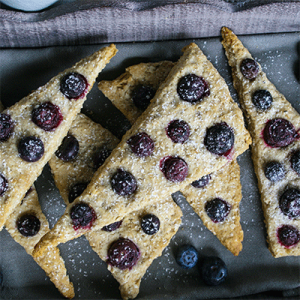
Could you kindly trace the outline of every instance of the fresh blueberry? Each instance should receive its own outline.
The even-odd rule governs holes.
[[[160,160],[160,169],[163,173],[167,180],[174,182],[180,182],[184,181],[188,174],[188,166],[187,164],[182,158],[178,157],[167,156]]]
[[[27,136],[29,137],[22,138],[19,143],[18,146],[18,150],[20,157],[24,160],[28,162],[35,162],[39,160],[44,154],[44,145],[40,138],[32,136]]]
[[[35,215],[29,214],[27,214],[22,216],[16,221],[18,231],[24,236],[26,237],[30,237],[35,235],[39,232],[40,228],[40,221]]]
[[[137,187],[137,182],[134,176],[129,172],[119,168],[111,178],[111,186],[114,191],[119,195],[124,196],[133,194],[136,191]]]
[[[243,60],[240,66],[240,68],[241,72],[245,78],[251,80],[256,78],[258,74],[259,70],[259,67],[256,61],[252,59],[248,58],[247,58]]]
[[[60,90],[63,94],[63,95],[69,99],[75,99],[75,100],[83,97],[84,96],[88,86],[88,82],[84,76],[80,74],[75,72],[72,72],[67,74],[61,79],[60,86]]]
[[[5,193],[8,188],[8,183],[6,178],[0,173],[0,196],[1,196]]]
[[[270,108],[272,104],[273,100],[272,96],[270,92],[266,90],[258,90],[256,91],[255,91],[252,97],[252,101],[256,108],[260,110],[264,111]]]
[[[205,210],[207,214],[214,223],[223,222],[228,215],[231,209],[231,205],[227,202],[222,199],[218,198],[216,198],[212,200],[206,202],[205,206]]]
[[[198,76],[194,74],[188,74],[180,79],[177,86],[177,92],[180,98],[184,101],[190,102],[191,103],[195,103],[200,101],[205,97],[210,95],[210,91],[208,82],[202,77]]]
[[[268,163],[267,163],[264,169],[264,171],[266,178],[273,182],[276,182],[282,180],[285,176],[286,172],[284,167],[283,164],[273,161]]]
[[[86,188],[88,184],[87,182],[79,182],[81,183],[77,183],[72,186],[69,192],[69,196],[68,197],[69,203],[72,203],[75,199],[81,195]]]
[[[143,215],[141,222],[141,227],[144,232],[149,235],[152,235],[158,232],[160,227],[160,221],[158,217],[152,214],[148,214],[144,216]]]
[[[144,85],[138,85],[132,92],[131,96],[134,104],[135,104],[136,107],[143,111],[147,108],[150,103],[151,100],[154,96],[156,92],[156,90],[150,86]]]
[[[107,147],[103,147],[97,151],[94,155],[93,157],[93,161],[95,169],[97,169],[104,164],[105,160],[109,157],[112,151],[111,150],[106,148]]]
[[[58,158],[66,162],[70,161],[74,159],[75,159],[78,154],[79,150],[79,143],[77,139],[72,135],[68,134],[63,140],[57,151],[55,153]]]
[[[212,126],[212,127],[208,128],[207,131],[204,141],[205,147],[206,145],[207,150],[214,154],[227,156],[230,152],[234,145],[234,134],[232,129],[224,122],[223,122]]]
[[[118,221],[111,224],[107,225],[102,228],[103,231],[111,232],[116,230],[121,226],[122,222],[122,220],[120,221]]]
[[[78,203],[72,207],[70,211],[70,217],[71,217],[74,230],[83,229],[90,229],[92,226],[97,217],[95,212],[94,209],[87,204],[85,203]]]
[[[294,142],[295,139],[299,137],[292,123],[285,119],[279,118],[276,119],[273,119],[268,121],[263,131],[263,135],[265,143],[269,146],[273,148],[284,147],[289,145]]]
[[[14,124],[10,116],[10,115],[4,113],[0,113],[0,142],[2,142],[8,140],[12,133],[14,128]]]
[[[152,139],[148,134],[144,132],[140,132],[133,136],[128,139],[127,142],[132,152],[139,157],[145,157],[149,156],[153,153],[154,147],[154,143]]]
[[[199,179],[192,182],[191,185],[196,188],[204,188],[207,184],[208,186],[208,184],[211,179],[211,175],[209,174],[207,175],[206,175]]]
[[[190,128],[187,122],[186,122],[182,120],[172,120],[168,125],[166,129],[166,133],[169,138],[175,143],[181,143],[181,144],[188,140],[190,133]]]
[[[112,266],[118,268],[122,270],[128,269],[131,270],[137,263],[140,256],[140,251],[136,244],[130,240],[126,238],[119,238],[119,239],[112,243],[108,251],[107,259],[107,263]]]
[[[196,249],[191,245],[184,245],[180,247],[179,248],[176,257],[176,261],[180,267],[187,269],[194,267],[197,263],[198,259],[198,253]]]
[[[32,114],[32,120],[37,126],[46,131],[52,131],[59,126],[63,119],[63,117],[58,106],[55,105],[50,102],[45,102],[37,107],[37,108],[33,109]]]
[[[210,257],[205,257],[200,265],[201,269],[202,278],[205,283],[206,284],[212,286],[216,286],[224,282],[227,277],[228,273],[227,267],[223,260],[220,258],[216,256],[208,256]]]
[[[300,176],[300,150],[299,150],[294,153],[293,154],[291,158],[291,165],[293,170]]]
[[[277,229],[277,234],[278,242],[283,246],[287,248],[293,247],[294,246],[298,244],[300,240],[300,233],[298,229],[291,225],[283,225]]]
[[[287,216],[292,219],[300,217],[300,190],[296,188],[289,188],[282,194],[279,200],[279,206],[283,214]]]

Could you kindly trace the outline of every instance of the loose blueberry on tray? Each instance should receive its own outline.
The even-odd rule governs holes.
[[[176,260],[180,267],[187,269],[194,267],[197,263],[198,259],[198,253],[196,249],[191,245],[184,245],[179,248],[176,256]]]
[[[210,256],[204,258],[200,266],[201,275],[203,280],[207,285],[214,286],[218,285],[225,281],[227,277],[228,273],[227,267],[223,260],[220,258],[216,256]]]

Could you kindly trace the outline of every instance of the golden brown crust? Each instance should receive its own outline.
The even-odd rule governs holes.
[[[278,242],[277,233],[277,229],[283,224],[295,226],[300,232],[300,219],[291,219],[284,215],[281,211],[278,204],[278,200],[280,196],[287,187],[295,187],[300,188],[300,179],[296,172],[291,169],[290,160],[291,153],[296,150],[300,149],[300,139],[296,140],[291,144],[283,148],[272,148],[265,145],[261,134],[267,121],[276,118],[283,118],[291,122],[297,130],[300,128],[300,119],[299,115],[291,105],[269,80],[259,64],[259,72],[255,80],[250,81],[244,78],[239,67],[242,60],[246,58],[253,58],[237,37],[230,29],[223,27],[222,30],[223,41],[222,41],[229,64],[232,68],[232,73],[234,85],[238,92],[240,101],[248,122],[251,135],[253,139],[252,152],[252,157],[254,164],[255,172],[258,179],[258,184],[261,196],[262,205],[264,212],[269,244],[269,248],[274,257],[294,255],[300,255],[300,242],[295,246],[287,249]],[[264,167],[266,163],[271,161],[277,161],[283,164],[286,170],[286,175],[284,179],[278,182],[273,183],[266,178],[264,172]],[[255,91],[260,89],[267,90],[271,93],[273,100],[272,106],[266,111],[261,111],[257,109],[252,102],[252,96]]]
[[[10,115],[15,124],[13,133],[8,140],[0,144],[0,173],[8,180],[8,190],[1,196],[0,203],[0,228],[1,230],[7,218],[21,201],[27,191],[41,172],[44,166],[48,161],[59,145],[69,129],[73,120],[79,112],[86,98],[74,100],[67,99],[60,91],[60,79],[67,73],[75,71],[83,75],[87,79],[88,85],[88,92],[92,87],[98,74],[116,53],[115,45],[111,45],[102,49],[90,56],[83,59],[72,67],[59,74],[53,78],[45,85],[41,87],[5,111]],[[34,124],[31,120],[31,113],[32,109],[42,103],[50,100],[55,105],[59,106],[63,119],[62,123],[53,131],[45,131]],[[29,163],[23,160],[19,156],[17,146],[20,139],[25,136],[35,136],[40,138],[44,145],[44,154],[41,159],[36,162]]]
[[[177,231],[181,222],[181,210],[173,201],[171,197],[157,204],[148,206],[141,210],[130,214],[124,217],[120,228],[112,232],[107,232],[100,229],[85,235],[95,252],[99,255],[102,260],[107,261],[107,252],[110,244],[120,237],[131,239],[140,248],[141,256],[137,265],[131,270],[121,270],[117,268],[108,267],[120,285],[121,294],[123,299],[132,299],[136,297],[139,291],[139,286],[142,278],[147,269],[155,258],[161,255],[163,250]],[[97,153],[99,148],[105,147],[111,150],[117,146],[118,140],[108,131],[82,114],[78,114],[71,127],[69,133],[76,137],[79,143],[79,152],[75,159],[69,162],[63,162],[54,155],[49,162],[50,167],[56,184],[67,205],[68,203],[68,194],[73,184],[84,181],[89,181],[95,171],[93,167],[92,157]],[[141,231],[140,220],[147,213],[151,213],[159,217],[161,224],[159,232],[151,236],[145,234]]]
[[[50,230],[48,222],[40,207],[37,193],[34,187],[32,187],[28,195],[23,199],[21,203],[8,218],[4,226],[16,242],[23,246],[27,253],[31,256],[35,246],[42,236]],[[34,259],[45,272],[50,279],[63,296],[70,299],[75,296],[73,285],[70,281],[65,266],[64,261],[60,255],[59,249],[56,247],[48,248],[44,255]],[[37,217],[40,222],[40,229],[38,233],[31,237],[24,236],[17,230],[16,223],[21,216],[26,214],[31,214]]]
[[[232,160],[248,148],[251,141],[250,135],[245,129],[242,113],[231,97],[227,86],[224,80],[208,60],[196,44],[193,43],[184,48],[184,54],[169,74],[165,82],[161,86],[147,109],[124,136],[118,147],[114,149],[110,157],[97,171],[88,187],[81,196],[68,206],[65,213],[50,232],[44,236],[35,248],[34,255],[39,256],[49,246],[55,246],[84,234],[88,229],[73,230],[72,223],[69,213],[72,206],[82,201],[90,204],[97,214],[97,218],[91,230],[97,230],[108,224],[119,220],[132,211],[138,210],[149,204],[166,197],[206,174],[214,172],[224,166],[228,161],[227,157],[217,156],[207,151],[203,143],[207,128],[218,122],[225,122],[233,129],[235,136],[235,142],[232,153]],[[206,78],[210,84],[210,96],[206,97],[201,103],[191,104],[180,100],[177,91],[177,85],[179,78],[192,72]],[[189,168],[188,174],[183,182],[171,182],[166,179],[160,169],[160,160],[166,156],[178,156],[185,160]],[[137,191],[132,195],[126,197],[117,195],[110,186],[110,177],[121,167],[128,171],[137,179],[138,185]],[[171,120],[183,118],[187,120],[192,131],[188,142],[176,145],[165,135],[165,127]],[[129,148],[127,140],[142,130],[151,136],[155,144],[153,154],[145,158],[138,158]]]
[[[212,179],[207,187],[200,189],[195,188],[189,185],[181,190],[186,199],[200,217],[206,227],[216,235],[223,245],[235,255],[238,255],[242,248],[243,232],[240,223],[240,219],[239,204],[242,198],[240,179],[240,171],[237,162],[233,161],[225,166],[220,170],[212,174]],[[143,112],[134,106],[127,90],[132,90],[139,84],[151,85],[155,81],[157,88],[165,78],[159,74],[168,74],[173,63],[162,62],[160,63],[144,63],[132,66],[126,69],[126,72],[116,79],[111,81],[101,81],[98,86],[99,88],[126,117],[133,123]],[[220,223],[213,223],[206,213],[204,207],[206,202],[218,197],[227,201],[232,207],[231,212],[224,222]]]

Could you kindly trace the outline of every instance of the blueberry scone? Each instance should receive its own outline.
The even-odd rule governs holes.
[[[195,211],[200,217],[206,227],[216,235],[223,245],[231,251],[234,255],[238,255],[242,248],[243,232],[240,222],[239,204],[242,198],[240,179],[240,172],[238,163],[234,160],[218,171],[212,174],[208,174],[184,188],[181,191]],[[155,63],[141,63],[127,68],[125,73],[114,80],[110,81],[100,81],[98,87],[103,93],[133,124],[146,108],[149,104],[160,84],[164,81],[174,64],[174,63],[166,61]],[[187,127],[179,123],[175,126],[169,129],[168,135],[177,143],[184,143]]]
[[[6,110],[0,116],[0,154],[1,158],[0,163],[0,228],[1,230],[7,218],[21,201],[27,191],[41,172],[44,166],[51,157],[67,133],[73,121],[80,110],[86,98],[87,94],[92,87],[99,73],[116,53],[116,49],[114,45],[103,48],[89,57],[83,59],[72,67],[66,70],[50,80],[47,84],[41,87]]]
[[[39,256],[50,246],[54,246],[75,238],[90,230],[97,230],[108,224],[119,221],[127,214],[163,199],[206,174],[211,173],[221,168],[229,161],[234,159],[248,148],[251,141],[250,135],[245,128],[242,113],[231,97],[226,83],[195,43],[191,43],[183,49],[184,53],[159,89],[146,110],[124,136],[118,147],[113,150],[111,155],[96,172],[87,188],[73,203],[69,204],[64,214],[59,220],[51,231],[44,236],[35,248],[35,255]],[[177,120],[185,122],[189,129],[188,140],[183,144],[174,142],[164,129],[173,125]]]
[[[119,222],[114,223],[92,232],[86,233],[86,237],[92,247],[102,260],[107,261],[109,269],[120,284],[122,299],[131,299],[136,297],[139,291],[139,285],[144,274],[154,259],[160,255],[180,226],[181,220],[181,210],[170,197],[168,199],[127,215]],[[49,164],[56,184],[66,204],[70,203],[82,193],[95,172],[104,162],[118,143],[118,139],[100,125],[94,122],[84,115],[78,114],[71,127],[68,134],[54,156],[50,159]],[[122,258],[121,253],[126,254]]]
[[[253,138],[252,157],[258,182],[267,231],[269,248],[274,257],[287,256],[291,255],[295,256],[300,254],[300,136],[300,116],[292,106],[267,78],[260,65],[253,59],[251,55],[234,33],[229,28],[222,27],[223,45],[232,71],[234,86],[238,92],[240,101],[246,116],[250,132]]]

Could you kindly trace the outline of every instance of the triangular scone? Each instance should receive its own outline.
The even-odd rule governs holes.
[[[121,220],[126,214],[144,207],[167,197],[205,174],[214,172],[224,166],[229,160],[234,159],[248,148],[251,141],[250,135],[245,128],[242,113],[231,97],[226,83],[196,44],[192,43],[183,49],[184,54],[169,74],[164,84],[161,86],[147,109],[124,136],[118,147],[114,149],[109,159],[98,169],[86,190],[70,205],[51,231],[43,237],[35,249],[35,255],[40,255],[49,246],[54,246],[80,236],[89,230],[97,230],[108,224]],[[183,100],[178,96],[177,87],[180,80],[186,81],[197,76],[201,82],[203,100],[193,104]],[[172,120],[184,119],[190,127],[190,135],[188,141],[182,144],[173,142],[167,135],[165,129]],[[216,132],[226,132],[231,141],[225,145],[233,148],[224,155],[218,155],[206,150],[216,141],[210,137]],[[90,222],[79,217],[78,212],[88,213]],[[208,96],[207,86],[209,85],[210,92]],[[181,86],[182,92],[187,90]],[[223,131],[218,131],[221,126]],[[138,155],[149,155],[143,157]]]
[[[240,101],[245,113],[253,140],[252,151],[252,157],[258,182],[264,212],[268,238],[269,248],[274,257],[277,257],[300,254],[300,183],[299,164],[300,138],[299,134],[300,124],[300,116],[292,106],[267,78],[260,65],[252,59],[251,55],[234,33],[230,29],[222,27],[223,44],[232,72],[234,85],[238,92]],[[298,162],[298,174],[295,167],[291,164]],[[244,73],[249,79],[244,76],[241,71],[241,65]]]
[[[29,190],[19,206],[15,209],[6,222],[5,226],[7,230],[17,243],[23,246],[28,254],[32,255],[34,247],[42,236],[49,230],[49,225],[47,220],[41,209],[38,199],[38,195],[33,185]],[[66,273],[66,269],[62,258],[59,253],[59,249],[55,247],[49,250],[51,251],[45,253],[45,255],[34,259],[46,273],[64,297],[72,299],[75,296],[73,285],[69,280],[69,278]],[[38,232],[32,236],[25,236],[20,233],[17,226],[18,220],[28,214],[37,218],[40,224]],[[2,103],[0,101],[0,113],[3,109]]]
[[[208,185],[199,188],[189,185],[181,190],[184,195],[194,210],[201,218],[205,226],[216,235],[223,245],[229,249],[234,255],[238,255],[242,248],[243,232],[240,223],[240,217],[239,204],[242,198],[240,179],[240,172],[238,163],[234,160],[215,173],[211,174],[211,179]],[[127,118],[133,123],[142,114],[142,110],[138,109],[134,104],[131,95],[134,90],[142,85],[154,87],[155,91],[165,79],[174,64],[172,62],[165,61],[156,63],[142,63],[127,68],[126,72],[114,80],[110,81],[100,81],[98,87]],[[230,206],[230,212],[222,222],[213,222],[205,211],[205,204],[209,201],[220,198],[226,201]]]
[[[148,206],[138,212],[134,212],[125,216],[119,228],[112,232],[101,230],[94,231],[86,234],[86,238],[102,260],[106,261],[108,250],[111,244],[121,237],[130,239],[137,245],[140,251],[140,257],[136,265],[130,270],[120,270],[119,268],[108,265],[109,270],[120,284],[120,288],[123,299],[132,299],[136,297],[139,291],[140,282],[144,274],[154,259],[160,255],[180,226],[181,220],[181,210],[174,202],[170,196],[168,199],[152,206]],[[71,135],[77,139],[79,146],[77,154],[74,158],[68,161],[64,161],[60,159],[55,155],[50,159],[49,163],[56,185],[67,205],[69,202],[69,195],[74,192],[74,187],[84,186],[93,176],[97,162],[103,162],[113,148],[117,146],[118,140],[110,132],[91,120],[83,114],[78,114],[71,127],[68,134]],[[143,217],[149,213],[156,215],[160,221],[160,228],[158,232],[153,235],[148,235],[143,232],[140,225]],[[84,190],[77,190],[78,194]]]
[[[24,98],[14,105],[3,112],[0,121],[4,123],[4,128],[8,124],[13,124],[12,131],[8,130],[1,135],[0,148],[0,179],[1,183],[0,194],[0,229],[2,228],[7,218],[21,201],[27,191],[41,172],[43,168],[60,144],[70,127],[72,122],[81,108],[86,98],[86,95],[92,87],[99,73],[116,53],[116,49],[114,45],[103,48],[89,57],[83,59],[72,67],[66,70],[50,80],[47,84],[39,88],[28,96]]]
[[[25,197],[20,204],[9,217],[4,226],[16,242],[23,246],[27,253],[31,256],[35,246],[42,236],[46,234],[50,230],[48,222],[45,216],[42,212],[38,199],[36,189],[32,186]],[[46,251],[43,256],[34,258],[37,263],[41,267],[63,296],[70,299],[74,297],[74,290],[73,285],[70,281],[65,266],[64,261],[60,255],[59,247],[53,247]],[[24,224],[32,228],[39,228],[38,232],[34,235],[34,230],[31,231],[32,236],[24,236],[18,229],[18,223]],[[31,225],[30,224],[29,220],[31,220]]]
[[[135,105],[132,99],[132,94],[135,88],[141,85],[145,85],[151,87],[156,91],[160,85],[166,78],[173,67],[175,63],[168,61],[161,61],[163,62],[151,63],[142,63],[128,67],[125,72],[113,81],[100,81],[98,85],[99,89],[103,92],[106,97],[110,99],[115,106],[124,114],[129,121],[130,121],[132,125],[143,112],[143,110]]]

